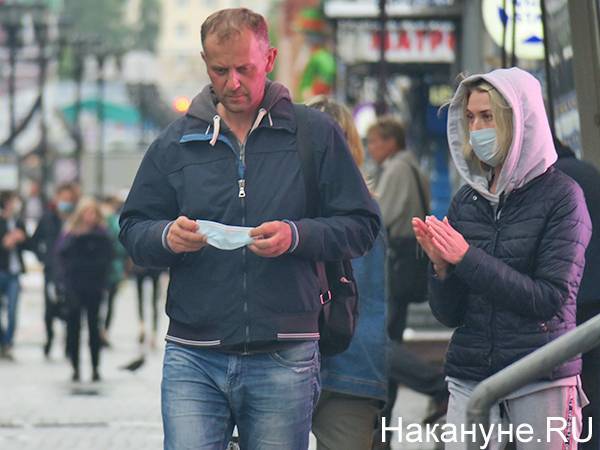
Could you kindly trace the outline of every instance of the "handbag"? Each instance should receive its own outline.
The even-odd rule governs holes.
[[[388,334],[393,340],[401,341],[406,322],[407,308],[410,303],[422,303],[428,300],[428,271],[429,259],[414,237],[388,238],[387,279],[388,294],[388,313],[387,328]],[[424,192],[417,169],[412,165],[410,166],[417,183],[421,204],[425,213],[429,215],[429,210]]]

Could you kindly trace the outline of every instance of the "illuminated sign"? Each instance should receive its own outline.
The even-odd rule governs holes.
[[[329,0],[324,3],[325,15],[330,18],[347,18],[351,17],[358,18],[370,18],[377,17],[379,13],[379,0]],[[441,8],[447,8],[455,6],[455,0],[386,0],[386,13],[388,17],[409,16],[416,13],[421,13],[428,10],[432,12]]]
[[[423,21],[388,21],[385,39],[386,60],[393,63],[452,63],[455,58],[456,40],[454,26],[451,22]],[[339,55],[345,63],[379,62],[380,35],[377,21],[348,21],[339,21],[337,38]]]
[[[503,32],[504,24],[506,23],[505,47],[508,53],[512,54],[512,42],[513,26],[516,22],[516,57],[523,59],[544,59],[543,33],[540,0],[517,0],[516,11],[516,20],[513,20],[513,0],[483,0],[482,10],[484,25],[495,43],[502,47]],[[502,8],[504,3],[507,9]]]

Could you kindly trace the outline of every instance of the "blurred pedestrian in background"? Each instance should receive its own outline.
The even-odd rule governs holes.
[[[414,153],[407,148],[404,124],[394,117],[384,115],[367,129],[367,141],[369,154],[377,165],[374,188],[375,198],[380,206],[383,221],[387,233],[388,249],[386,265],[387,305],[388,310],[386,326],[389,337],[389,378],[388,399],[383,415],[389,424],[399,385],[403,385],[422,394],[431,396],[435,417],[445,414],[448,395],[441,367],[437,367],[422,360],[419,356],[403,346],[403,336],[406,326],[409,303],[426,302],[427,275],[427,259],[417,260],[419,248],[410,223],[413,217],[424,217],[429,211],[430,196],[428,179],[421,171]],[[391,437],[390,431],[385,443],[379,441],[379,448],[388,448]]]
[[[149,342],[151,348],[155,348],[156,344],[156,339],[158,327],[158,303],[160,291],[160,276],[163,270],[156,268],[144,267],[133,265],[133,271],[136,282],[138,305],[139,331],[138,340],[141,345],[146,343],[146,339],[145,304],[145,293],[149,282],[150,284],[150,296],[152,312],[152,324]]]
[[[56,266],[55,246],[63,228],[65,222],[74,211],[78,200],[77,189],[71,184],[62,184],[56,188],[53,200],[48,206],[41,218],[33,235],[31,247],[38,259],[44,265],[44,321],[46,329],[46,341],[43,348],[45,357],[49,357],[54,339],[53,323],[55,319],[59,318],[66,312],[61,310],[64,306],[64,294],[57,290],[55,275]]]
[[[79,353],[81,314],[86,311],[92,367],[92,381],[100,381],[99,365],[100,351],[99,310],[103,294],[107,285],[107,277],[113,256],[113,245],[107,233],[105,223],[98,203],[92,199],[86,199],[81,201],[72,217],[67,221],[64,234],[57,244],[58,257],[68,306],[67,330],[68,350],[73,369],[72,381],[80,381]]]
[[[107,228],[107,232],[111,240],[113,248],[113,257],[108,275],[105,302],[105,314],[100,333],[101,345],[106,346],[110,346],[110,342],[108,338],[108,334],[112,321],[114,309],[113,307],[114,301],[120,286],[126,275],[126,266],[128,259],[127,252],[120,242],[118,238],[120,230],[119,223],[119,216],[123,203],[117,196],[111,196],[106,198],[102,205],[102,209],[105,219]]]
[[[456,327],[448,349],[445,367],[450,395],[446,422],[456,427],[465,423],[467,402],[477,384],[576,327],[576,298],[585,263],[585,251],[591,236],[591,224],[582,190],[572,179],[553,166],[557,158],[544,106],[540,83],[530,74],[516,67],[473,76],[462,81],[450,103],[448,119],[448,141],[456,168],[466,183],[453,198],[447,217],[443,221],[431,216],[425,221],[415,217],[413,225],[417,238],[434,266],[430,282],[430,303],[435,316],[448,327]],[[517,449],[574,449],[581,429],[581,408],[588,403],[580,383],[581,357],[575,357],[500,400],[490,410],[490,424],[501,424],[503,429],[519,424],[529,424],[533,432],[529,442],[517,442]],[[547,433],[547,417],[563,418],[569,436],[566,442],[557,434]],[[503,448],[507,437],[497,433],[498,426],[491,428],[492,448]],[[446,443],[446,449],[465,449],[466,442]]]
[[[378,166],[374,184],[375,198],[380,206],[389,244],[389,251],[387,269],[387,278],[389,285],[389,312],[387,326],[390,337],[397,342],[401,342],[406,323],[407,310],[409,303],[425,300],[413,298],[413,285],[416,279],[414,257],[418,246],[412,230],[411,221],[413,217],[423,217],[429,212],[429,184],[427,178],[421,173],[415,154],[406,147],[405,129],[402,123],[394,117],[386,116],[380,118],[367,129],[367,141],[369,154]]]
[[[586,264],[577,299],[577,325],[581,324],[600,313],[600,249],[600,172],[589,162],[579,160],[571,149],[555,138],[554,142],[558,157],[556,167],[574,179],[582,188],[592,223],[592,238],[584,256]],[[581,436],[586,437],[591,433],[591,441],[579,443],[580,450],[600,450],[600,346],[582,355],[582,371],[581,375],[583,388],[591,404],[582,410],[583,426]],[[592,420],[592,430],[588,428],[589,420]]]
[[[20,289],[19,276],[25,269],[22,254],[23,250],[28,246],[28,242],[24,224],[20,217],[22,204],[17,194],[13,191],[5,191],[0,193],[0,316],[0,356],[9,359],[13,359],[13,348],[15,332],[17,327],[17,314]],[[5,327],[3,324],[2,314],[5,309],[7,318]]]
[[[352,260],[353,271],[359,294],[359,320],[350,347],[341,354],[330,357],[322,357],[321,366],[322,393],[313,416],[312,430],[317,440],[317,450],[371,450],[374,432],[380,412],[387,398],[387,384],[386,365],[387,341],[385,327],[385,249],[384,232],[380,231],[372,249],[362,257]],[[324,96],[320,96],[308,101],[308,105],[333,117],[343,131],[356,164],[361,167],[364,160],[363,147],[351,113],[346,107]]]
[[[44,212],[43,205],[40,193],[40,185],[36,182],[32,182],[29,187],[29,191],[26,196],[25,203],[23,207],[22,217],[28,227],[31,222],[37,224],[41,218]]]

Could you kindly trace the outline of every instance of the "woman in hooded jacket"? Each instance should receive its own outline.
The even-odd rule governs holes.
[[[591,223],[582,192],[576,182],[553,167],[557,158],[544,108],[540,84],[533,76],[516,67],[469,77],[462,81],[449,105],[448,138],[452,159],[465,184],[454,197],[446,218],[412,219],[416,238],[431,259],[430,302],[433,313],[445,325],[456,328],[448,349],[445,366],[450,396],[446,423],[458,425],[465,423],[467,400],[478,383],[574,328],[576,317],[576,297],[584,266],[584,254],[591,235]],[[530,442],[516,442],[518,449],[574,449],[581,424],[581,409],[587,402],[580,380],[581,360],[576,356],[540,378],[502,399],[491,410],[492,437],[488,448],[504,448],[508,437],[497,430],[528,423],[534,431]],[[556,426],[561,417],[566,421],[565,438],[558,432],[547,432],[547,425]],[[466,442],[445,443],[447,449],[465,449]]]

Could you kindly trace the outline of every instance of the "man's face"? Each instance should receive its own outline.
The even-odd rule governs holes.
[[[367,146],[369,154],[377,164],[380,164],[387,158],[397,151],[395,139],[393,138],[384,138],[378,131],[371,131],[367,137]]]
[[[204,51],[202,55],[207,67],[207,71],[214,90],[220,102],[227,111],[233,113],[254,113],[262,101],[264,94],[264,89],[267,75],[273,68],[277,50],[273,48],[267,48],[267,44],[259,41],[250,29],[242,29],[239,34],[234,34],[229,38],[220,42],[215,34],[207,35],[204,44]]]

